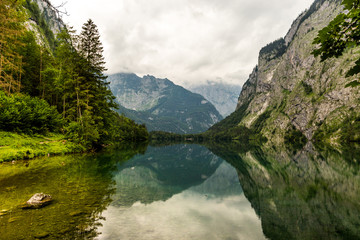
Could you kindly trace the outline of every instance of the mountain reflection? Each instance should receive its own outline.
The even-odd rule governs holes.
[[[262,232],[260,220],[244,195],[239,181],[236,169],[229,164],[212,153],[206,147],[195,145],[176,145],[158,148],[150,147],[144,155],[136,157],[118,166],[118,171],[114,178],[116,182],[116,193],[112,196],[113,201],[103,213],[105,220],[101,221],[102,227],[98,228],[102,234],[97,238],[102,239],[157,239],[204,239],[208,240],[225,239],[265,239]]]
[[[245,195],[261,219],[264,235],[270,239],[360,239],[360,167],[358,163],[360,155],[354,149],[341,151],[323,149],[318,151],[309,143],[305,148],[295,154],[290,153],[285,149],[273,148],[259,148],[245,149],[235,145],[226,147],[217,145],[208,146],[210,150],[230,163],[237,169],[239,179]]]
[[[197,145],[178,145],[174,146],[169,146],[160,148],[148,147],[146,154],[136,156],[130,160],[118,166],[118,171],[114,178],[116,182],[117,189],[116,193],[113,197],[113,205],[123,206],[124,205],[129,206],[138,201],[147,204],[157,200],[165,201],[177,193],[179,193],[193,186],[199,185],[212,175],[223,161],[204,147]]]

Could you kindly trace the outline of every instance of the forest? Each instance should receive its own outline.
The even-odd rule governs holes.
[[[81,33],[77,34],[71,27],[65,26],[59,34],[54,34],[50,29],[43,14],[36,3],[29,0],[23,1],[1,0],[0,6],[0,131],[29,135],[54,133],[64,135],[64,138],[82,146],[86,150],[99,149],[108,144],[125,141],[144,141],[149,137],[145,125],[139,125],[127,118],[118,114],[113,110],[117,108],[113,95],[108,86],[107,77],[103,74],[106,71],[102,45],[96,24],[90,19],[83,25]],[[38,34],[31,26],[29,22],[35,22]]]

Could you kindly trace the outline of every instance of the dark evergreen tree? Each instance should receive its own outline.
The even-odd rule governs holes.
[[[108,134],[107,130],[111,124],[113,118],[112,109],[116,107],[114,100],[115,98],[110,90],[106,81],[106,77],[103,72],[106,71],[102,45],[97,27],[90,18],[83,26],[82,31],[79,37],[79,51],[83,59],[81,76],[83,76],[85,81],[84,85],[85,89],[85,101],[84,116],[86,116],[85,120],[91,120],[93,121],[85,123],[90,131],[94,132],[91,126],[97,127],[100,138],[105,138]]]

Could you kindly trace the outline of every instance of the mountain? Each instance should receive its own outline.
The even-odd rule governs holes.
[[[149,131],[165,131],[177,133],[199,133],[205,131],[214,124],[222,119],[222,117],[213,105],[202,96],[191,92],[180,86],[176,85],[168,79],[159,79],[148,75],[141,78],[134,74],[128,73],[121,73],[108,76],[110,87],[118,103],[121,105],[118,111],[119,112],[133,119],[137,122],[146,125]]]
[[[317,47],[312,43],[320,30],[329,24],[343,9],[338,0],[316,0],[309,9],[302,13],[293,23],[286,36],[269,44],[260,51],[258,63],[244,85],[238,101],[237,110],[225,120],[213,127],[210,131],[226,131],[243,126],[261,134],[272,142],[282,143],[286,139],[303,136],[310,140],[327,140],[332,143],[341,140],[354,141],[359,140],[360,118],[360,107],[359,102],[360,96],[359,87],[349,87],[349,83],[354,81],[355,77],[345,77],[346,73],[360,56],[360,48],[356,47],[346,50],[344,54],[338,58],[334,58],[321,62],[319,57],[314,57],[312,51]]]
[[[223,117],[230,115],[236,108],[239,94],[241,90],[241,86],[239,85],[230,84],[208,81],[207,83],[189,88],[190,91],[197,93],[203,96],[212,103]]]

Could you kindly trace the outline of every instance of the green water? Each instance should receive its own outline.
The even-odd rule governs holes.
[[[192,145],[179,145],[163,147],[141,147],[96,154],[60,156],[5,164],[0,165],[0,239],[275,239],[360,239],[360,175],[359,152],[353,151],[316,150],[311,144],[296,153],[285,149],[246,147],[238,145],[225,144],[204,146]],[[23,210],[18,207],[39,191],[53,196],[54,202],[50,205],[38,210]]]

